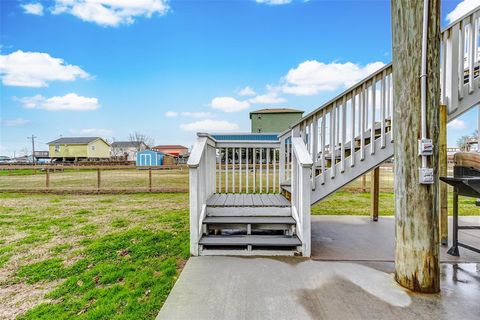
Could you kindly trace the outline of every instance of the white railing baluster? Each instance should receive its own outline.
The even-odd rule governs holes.
[[[340,171],[343,173],[345,170],[345,153],[346,133],[346,96],[344,96],[343,99],[342,103],[341,126],[342,126],[341,131],[341,156],[340,154],[341,162],[341,167]]]
[[[335,126],[336,122],[336,102],[334,102],[331,111],[330,119],[331,121],[330,133],[331,141],[330,146],[331,152],[330,150],[331,158],[331,179],[335,178],[336,171],[335,166],[336,168],[336,149],[335,151],[336,143],[336,130]]]
[[[263,193],[263,159],[263,149],[265,148],[261,148],[259,149],[260,153],[259,164],[260,165],[259,180],[259,193]]]
[[[370,146],[370,154],[373,155],[375,154],[375,131],[376,105],[376,78],[374,77],[372,81],[372,102],[371,109],[372,107],[371,118],[371,127]]]
[[[266,193],[270,193],[270,183],[269,185],[270,179],[269,173],[270,159],[270,148],[265,148],[266,154]]]
[[[350,166],[353,167],[355,166],[355,121],[356,103],[355,105],[356,99],[356,91],[355,89],[352,93],[351,102],[351,124],[350,151]]]
[[[225,148],[225,193],[228,193],[228,187],[229,183],[228,174],[228,148]]]
[[[312,188],[315,189],[316,164],[317,159],[318,155],[318,123],[317,114],[314,114],[313,118],[312,131],[311,135],[312,135],[311,139],[312,143],[312,163],[313,161],[312,171],[313,173],[311,178],[312,182]]]
[[[473,15],[470,16],[469,33],[469,53],[468,57],[469,67],[469,91],[470,95],[473,92],[474,88],[474,78],[475,56],[475,33],[476,35],[475,28],[475,23],[473,19]]]
[[[465,54],[465,49],[464,49],[466,37],[465,32],[465,26],[463,22],[463,20],[460,24],[459,35],[459,44],[460,60],[457,66],[460,80],[458,83],[458,88],[457,86],[458,94],[458,98],[460,101],[463,97],[464,79]]]
[[[253,162],[253,193],[256,193],[256,148],[253,148],[252,156]]]
[[[363,161],[365,157],[365,141],[364,137],[365,129],[365,104],[366,100],[365,98],[366,94],[365,87],[365,83],[362,87],[361,93],[360,104],[360,123],[361,121],[360,130],[360,160]]]
[[[325,169],[326,145],[325,147],[326,140],[326,136],[325,138],[326,132],[326,108],[324,108],[322,112],[321,133],[321,183],[324,184],[325,182],[325,174],[326,168]]]
[[[235,193],[235,169],[236,163],[235,150],[237,149],[233,148],[232,149],[232,192]]]
[[[386,135],[385,129],[386,131],[385,110],[386,106],[385,105],[385,95],[386,97],[385,87],[386,74],[385,70],[382,74],[381,80],[380,97],[381,98],[380,105],[380,116],[381,126],[380,130],[381,144],[381,148],[385,148],[386,146],[385,133]]]
[[[242,157],[243,151],[242,153],[243,148],[240,147],[239,150],[239,192],[241,193],[243,192],[242,183],[243,178],[242,175]]]
[[[245,169],[246,175],[246,193],[249,193],[249,149],[247,146],[246,151],[246,171]]]

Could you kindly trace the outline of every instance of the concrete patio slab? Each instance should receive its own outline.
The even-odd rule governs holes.
[[[398,285],[393,279],[394,265],[394,217],[380,217],[379,222],[372,222],[368,217],[348,216],[312,216],[312,259],[298,258],[232,257],[198,257],[190,258],[157,318],[161,320],[272,319],[418,319],[480,319],[480,255],[460,248],[461,257],[452,257],[446,254],[447,247],[441,247],[441,293],[425,295],[412,293]],[[460,239],[474,246],[480,247],[480,232],[471,230],[461,230]],[[480,217],[461,217],[460,224],[480,224]]]
[[[369,217],[361,216],[311,216],[312,228],[312,259],[331,261],[379,261],[394,262],[394,234],[395,232],[394,217],[379,217],[378,222],[373,222]],[[441,262],[452,262],[456,263],[465,262],[471,262],[480,263],[480,254],[459,247],[460,253],[460,257],[456,257],[446,254],[451,244],[451,228],[452,224],[450,218],[449,246],[440,246],[440,256]],[[478,248],[480,248],[480,230],[460,230],[459,236],[459,240]],[[459,225],[480,225],[480,216],[465,216],[459,218]]]
[[[476,264],[461,264],[455,267],[451,264],[442,264],[442,292],[438,294],[421,295],[410,293],[395,282],[392,274],[378,269],[393,269],[393,263],[365,263],[315,261],[299,258],[252,258],[230,257],[195,257],[190,259],[158,316],[157,320],[187,320],[286,319],[450,319],[476,320],[480,318],[480,270]]]

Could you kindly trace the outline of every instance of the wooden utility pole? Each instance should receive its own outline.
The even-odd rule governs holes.
[[[371,171],[371,217],[373,221],[378,221],[379,205],[379,185],[380,169],[381,168],[377,167]]]
[[[440,105],[439,114],[440,112],[439,141],[438,145],[439,151],[439,176],[447,176],[448,155],[447,154],[447,105]],[[443,182],[439,182],[439,207],[440,241],[442,245],[448,245],[448,188],[447,184]]]
[[[424,6],[424,1],[391,0],[393,46],[392,53],[393,57],[394,119],[395,203],[396,236],[395,257],[395,279],[400,285],[418,292],[432,293],[440,291],[440,282],[437,191],[438,185],[438,142],[440,85],[439,81],[440,41],[440,0],[428,0],[428,30],[426,58],[426,106],[425,110],[426,134],[433,142],[433,155],[428,157],[426,166],[433,169],[434,183],[429,185],[419,183],[419,170],[422,166],[421,157],[418,156],[418,140],[422,137],[421,115],[422,41]]]

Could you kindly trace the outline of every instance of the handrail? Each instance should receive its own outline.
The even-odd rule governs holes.
[[[293,137],[292,139],[293,149],[296,159],[301,166],[304,167],[311,167],[313,164],[312,158],[307,149],[304,142],[303,142],[302,138],[298,137]]]
[[[368,76],[351,87],[350,87],[312,111],[293,124],[286,130],[280,133],[278,136],[280,138],[290,133],[293,128],[299,125],[306,120],[317,114],[325,108],[329,106],[333,103],[347,96],[357,90],[363,85],[370,81],[392,66],[392,62],[383,67]],[[443,40],[444,33],[449,31],[468,17],[480,10],[480,6],[473,9],[469,12],[465,14],[451,23],[441,31],[441,36]]]
[[[203,137],[201,137],[193,147],[188,160],[187,165],[191,168],[195,168],[199,166],[200,162],[206,146],[207,142],[207,138]]]

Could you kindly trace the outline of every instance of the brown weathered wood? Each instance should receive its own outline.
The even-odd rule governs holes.
[[[46,189],[48,190],[50,187],[50,176],[49,169],[48,167],[45,169],[46,173]]]
[[[439,150],[439,176],[447,176],[447,162],[448,158],[447,151],[447,105],[440,105],[439,114],[440,112],[439,137],[439,142],[438,146]],[[442,245],[448,245],[448,187],[446,183],[440,181],[439,190],[439,207],[440,241]]]
[[[97,170],[97,190],[98,192],[101,188],[101,170],[99,167]]]
[[[148,171],[149,179],[149,192],[152,192],[152,169],[153,168],[149,167],[149,173]]]
[[[395,197],[396,240],[395,253],[395,279],[400,285],[418,292],[438,292],[440,279],[437,205],[438,173],[438,145],[440,85],[439,81],[440,41],[440,0],[429,0],[427,66],[427,135],[434,141],[434,155],[429,157],[428,166],[433,168],[437,182],[432,185],[419,185],[419,169],[421,165],[421,159],[418,155],[418,140],[421,136],[421,61],[423,14],[423,1],[399,0],[391,0],[393,48],[394,125]]]
[[[371,217],[373,221],[378,221],[379,205],[379,196],[380,168],[378,167],[371,171]]]
[[[364,174],[361,179],[362,181],[362,191],[365,192],[366,192],[366,175]]]

